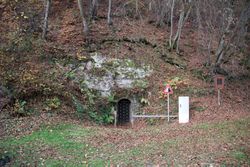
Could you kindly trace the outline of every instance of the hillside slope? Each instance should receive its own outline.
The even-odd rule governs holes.
[[[249,95],[250,90],[249,73],[249,69],[241,65],[245,55],[241,55],[227,64],[225,64],[225,68],[229,70],[230,75],[226,79],[226,84],[225,88],[222,92],[222,105],[218,107],[216,91],[214,91],[211,74],[209,75],[210,69],[204,66],[206,60],[199,52],[198,38],[193,26],[189,22],[185,25],[180,46],[181,50],[180,54],[169,52],[166,46],[170,30],[168,26],[158,28],[154,25],[149,23],[149,18],[145,16],[141,19],[119,15],[119,10],[114,15],[113,19],[114,25],[111,27],[106,24],[106,5],[104,2],[100,4],[97,19],[91,22],[90,27],[90,33],[88,37],[84,36],[82,31],[81,22],[76,2],[69,2],[53,1],[51,12],[49,19],[49,30],[46,41],[40,39],[41,33],[41,27],[43,16],[43,4],[41,0],[37,3],[31,1],[19,2],[6,2],[1,3],[0,7],[1,25],[0,29],[1,47],[0,55],[1,85],[9,90],[11,97],[6,104],[10,104],[5,109],[15,115],[27,115],[24,111],[31,110],[42,112],[55,111],[65,113],[71,113],[75,111],[75,106],[72,102],[72,96],[74,96],[81,102],[87,106],[89,102],[86,93],[82,93],[67,77],[58,64],[65,65],[72,64],[76,66],[90,58],[90,54],[96,52],[110,58],[127,59],[131,59],[138,65],[148,65],[153,69],[153,74],[148,79],[148,87],[140,98],[147,99],[148,103],[142,109],[141,113],[164,113],[166,104],[165,99],[160,97],[164,82],[173,82],[177,87],[173,96],[171,96],[171,111],[177,112],[177,98],[181,95],[188,95],[191,99],[191,113],[192,117],[191,122],[207,121],[228,119],[242,117],[249,115],[250,100]],[[118,0],[114,6],[120,6]],[[98,103],[98,97],[95,102]]]

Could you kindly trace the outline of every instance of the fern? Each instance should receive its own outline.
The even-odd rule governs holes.
[[[76,109],[76,111],[78,115],[79,116],[83,116],[83,115],[85,112],[85,107],[84,106],[76,97],[72,96],[73,103]]]

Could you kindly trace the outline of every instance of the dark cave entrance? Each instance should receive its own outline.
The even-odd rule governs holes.
[[[117,108],[117,123],[120,124],[125,124],[130,122],[130,113],[131,101],[128,99],[122,99],[118,101]]]

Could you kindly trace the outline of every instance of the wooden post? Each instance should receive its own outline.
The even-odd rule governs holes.
[[[214,78],[215,89],[217,89],[217,100],[219,107],[221,104],[221,91],[224,87],[224,80],[225,80],[224,76],[218,75],[217,74]]]
[[[169,92],[167,95],[168,100],[167,109],[168,114],[167,112],[168,118],[168,123],[170,119],[169,112]]]
[[[221,104],[220,93],[220,89],[218,89],[218,103],[219,107]]]

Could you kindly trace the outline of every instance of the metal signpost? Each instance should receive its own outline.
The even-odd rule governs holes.
[[[225,77],[221,75],[216,75],[214,78],[215,89],[217,89],[218,103],[218,105],[221,105],[221,89],[225,88],[224,87],[224,85]]]
[[[170,106],[169,108],[170,104],[169,105],[170,101],[169,103],[170,100],[169,95],[174,93],[173,92],[173,91],[170,85],[168,84],[167,84],[163,92],[165,94],[167,94],[167,102],[168,100],[167,109],[168,121],[169,123],[170,117],[169,113],[170,115],[170,108],[169,110]]]
[[[175,115],[170,115],[170,96],[168,95],[173,94],[173,91],[170,85],[168,84],[167,84],[163,91],[163,94],[167,95],[167,101],[168,99],[167,108],[167,114],[165,115],[166,114],[161,115],[155,114],[157,115],[135,115],[132,111],[132,115],[131,122],[133,128],[133,126],[135,117],[136,118],[168,118],[168,121],[170,121],[170,118],[175,118],[179,116]]]

